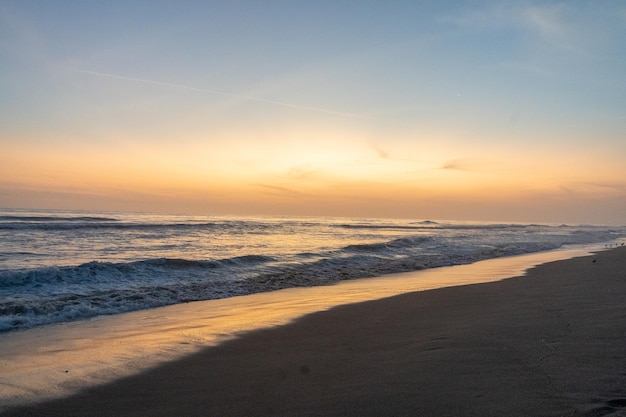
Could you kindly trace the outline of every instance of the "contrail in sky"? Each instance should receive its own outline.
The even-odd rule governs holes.
[[[151,80],[114,74],[93,71],[80,69],[72,69],[75,71],[82,73],[94,75],[103,77],[127,80],[166,87],[170,87],[205,93],[227,97],[240,99],[281,106],[286,107],[335,115],[353,117],[361,117],[360,115],[352,113],[340,112],[330,110],[321,108],[265,99],[257,97],[235,94],[216,90],[204,89],[178,84]]]

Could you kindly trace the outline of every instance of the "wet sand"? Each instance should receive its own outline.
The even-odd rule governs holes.
[[[590,256],[545,264],[532,269],[524,276],[491,283],[466,285],[405,294],[378,300],[341,306],[300,318],[289,324],[255,331],[138,374],[86,390],[72,396],[2,412],[4,416],[447,416],[626,416],[626,248],[619,248]]]

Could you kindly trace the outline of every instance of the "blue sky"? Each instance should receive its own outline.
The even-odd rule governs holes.
[[[607,223],[626,223],[626,137],[626,4],[620,1],[462,1],[450,2],[300,1],[166,2],[0,1],[0,144],[5,150],[0,158],[0,205],[11,207],[90,208],[232,214],[295,214]]]

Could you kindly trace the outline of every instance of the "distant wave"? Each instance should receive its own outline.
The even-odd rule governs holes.
[[[553,227],[555,228],[568,227],[564,225],[560,226],[551,226],[528,224],[448,224],[444,224],[431,221],[422,221],[408,225],[380,224],[342,224],[336,225],[336,227],[348,229],[358,229],[405,230],[442,230],[446,229],[453,230],[485,230],[508,229],[515,230],[536,227],[548,228]]]
[[[194,222],[175,222],[135,221],[129,220],[123,221],[119,219],[106,217],[94,217],[84,216],[80,217],[62,216],[18,216],[2,215],[0,219],[0,230],[44,230],[48,231],[63,230],[98,229],[125,230],[176,229],[219,229],[224,231],[239,230],[243,227],[256,230],[266,230],[276,228],[275,224],[261,221],[237,220]]]
[[[33,222],[55,222],[59,221],[70,222],[74,221],[81,222],[97,222],[101,221],[110,222],[118,221],[118,219],[105,217],[83,216],[24,216],[4,215],[0,215],[0,221],[10,221]]]
[[[335,227],[347,229],[369,229],[392,230],[396,229],[399,230],[415,230],[432,229],[435,227],[429,226],[422,226],[400,225],[390,225],[392,224],[384,225],[375,224],[377,225],[361,224],[340,224],[335,226]]]
[[[529,229],[538,226],[531,224],[508,224],[504,223],[502,224],[482,224],[478,225],[468,224],[453,224],[444,226],[446,229],[457,230],[510,230]],[[557,227],[552,226],[540,226],[543,228],[548,228]]]
[[[239,220],[198,222],[144,222],[122,221],[117,218],[93,216],[25,216],[4,215],[0,217],[0,230],[70,230],[89,229],[146,230],[162,228],[173,229],[205,229],[218,228],[223,230],[238,229],[244,227],[262,230],[268,230],[276,228],[276,224],[259,221]],[[427,220],[408,224],[378,224],[356,223],[330,224],[329,227],[352,230],[377,230],[381,231],[388,230],[408,231],[463,230],[516,230],[536,227],[556,229],[566,227],[566,225],[558,226],[511,224],[447,224]],[[312,223],[300,222],[299,227],[311,227],[320,226],[320,223]]]
[[[116,220],[106,221],[100,220],[89,220],[82,223],[76,218],[71,221],[65,222],[62,220],[55,220],[52,222],[42,222],[20,221],[0,223],[0,230],[67,230],[90,229],[110,229],[129,230],[133,229],[140,230],[165,228],[170,229],[198,228],[196,229],[240,227],[240,224],[234,224],[210,222],[202,223],[132,223],[128,222],[124,223]],[[259,228],[264,226],[255,226]]]

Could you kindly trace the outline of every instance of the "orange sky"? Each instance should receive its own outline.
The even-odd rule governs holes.
[[[331,3],[259,6],[245,1],[222,5],[159,5],[140,13],[129,1],[110,6],[83,4],[71,7],[8,2],[0,8],[2,79],[4,93],[0,99],[0,207],[122,210],[210,214],[311,215],[612,224],[626,224],[626,87],[622,78],[626,70],[626,7],[614,4],[604,9],[570,3],[519,2],[495,5],[491,2],[395,2],[384,7],[370,4],[355,9]]]

